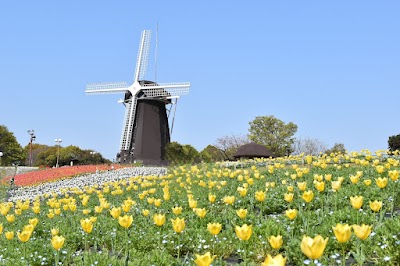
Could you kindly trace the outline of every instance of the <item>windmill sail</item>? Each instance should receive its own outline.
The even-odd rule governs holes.
[[[146,73],[148,64],[149,54],[150,43],[151,35],[151,31],[149,30],[144,30],[141,36],[141,40],[138,53],[137,62],[134,78],[134,82],[143,79]]]

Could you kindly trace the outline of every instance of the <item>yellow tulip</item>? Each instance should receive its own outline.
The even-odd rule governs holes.
[[[241,226],[236,226],[235,229],[236,234],[238,238],[245,241],[249,240],[252,234],[252,225],[248,226],[249,225],[245,224]]]
[[[331,181],[332,177],[332,174],[325,174],[324,178],[325,178],[326,181]]]
[[[178,233],[180,233],[184,230],[185,226],[185,222],[184,219],[177,218],[175,219],[171,219],[171,220],[173,227],[174,231]]]
[[[375,167],[377,172],[380,174],[382,174],[385,170],[384,166],[380,165],[378,165]]]
[[[332,227],[335,235],[338,242],[343,243],[347,242],[350,239],[351,235],[351,227],[347,224],[339,224],[339,223],[334,227]]]
[[[84,215],[88,215],[91,211],[90,209],[83,209],[82,211]]]
[[[285,193],[284,196],[284,200],[290,203],[291,202],[293,201],[294,197],[294,193]]]
[[[60,215],[61,213],[61,209],[60,208],[56,208],[55,210],[54,208],[54,214],[56,215]]]
[[[22,209],[18,209],[20,208],[16,209],[15,209],[14,213],[18,216],[20,216],[22,213]]]
[[[57,236],[53,236],[51,240],[51,243],[54,249],[58,251],[59,250],[61,249],[64,244],[65,238],[63,236],[59,236],[55,235]]]
[[[289,192],[293,192],[294,190],[293,186],[287,186],[287,191]]]
[[[153,197],[149,197],[148,199],[147,197],[147,201],[149,204],[153,204],[155,200]]]
[[[295,209],[289,209],[285,211],[285,215],[291,220],[295,219],[297,216],[298,211]]]
[[[301,191],[305,191],[305,190],[307,186],[307,182],[297,182],[297,186]]]
[[[195,258],[194,263],[198,266],[210,266],[216,256],[211,256],[210,252],[206,252],[206,253],[202,255],[196,254],[195,253],[196,259]]]
[[[301,244],[301,251],[310,259],[317,259],[321,257],[324,251],[328,241],[328,237],[324,240],[322,236],[318,235],[313,238],[304,235]]]
[[[55,215],[54,212],[49,212],[47,215],[48,218],[50,219],[54,218]]]
[[[130,227],[133,221],[133,216],[131,215],[123,215],[125,216],[120,216],[118,219],[119,224],[126,229]]]
[[[95,206],[94,208],[95,212],[99,214],[102,213],[103,209],[103,207],[99,206]]]
[[[255,199],[260,202],[263,202],[265,200],[266,196],[265,192],[263,191],[256,191],[255,195]]]
[[[323,192],[325,189],[325,184],[322,180],[322,182],[317,181],[315,184],[315,188],[320,192]]]
[[[93,223],[95,223],[97,221],[97,217],[93,216],[92,216],[88,219]]]
[[[93,229],[93,222],[88,218],[84,219],[82,219],[80,220],[81,226],[84,231],[84,232],[89,233],[91,233]]]
[[[353,176],[350,176],[350,181],[351,179],[352,184],[357,184],[359,181],[360,177],[357,175]]]
[[[376,212],[380,211],[380,210],[382,206],[382,201],[378,201],[376,199],[374,202],[370,202],[370,207],[372,211]]]
[[[235,196],[225,196],[223,199],[224,203],[228,205],[232,205],[233,204],[235,200]]]
[[[357,225],[352,225],[352,226],[354,233],[359,239],[364,240],[370,235],[372,228],[373,227],[368,225],[362,224],[361,226]]]
[[[331,183],[333,191],[335,191],[335,192],[339,190],[341,188],[341,184],[342,184],[340,180],[336,181],[332,181]]]
[[[23,229],[23,231],[28,231],[32,233],[34,229],[34,226],[31,224],[27,224],[29,225],[25,225]]]
[[[7,240],[12,240],[14,237],[14,232],[12,231],[7,231],[9,232],[5,232],[5,236]]]
[[[240,210],[236,210],[237,215],[242,219],[244,219],[247,215],[247,209],[238,209]]]
[[[268,239],[269,244],[270,244],[273,249],[278,249],[282,246],[283,242],[282,236],[280,235],[276,236],[270,236]]]
[[[8,214],[7,216],[6,214],[6,219],[9,223],[13,223],[15,220],[15,216],[12,214]]]
[[[389,176],[392,181],[396,181],[399,177],[400,172],[396,170],[393,170],[388,172]]]
[[[208,223],[207,226],[208,231],[213,235],[215,235],[219,234],[222,228],[222,225],[219,223]]]
[[[375,179],[377,186],[382,189],[386,187],[388,183],[388,178],[384,177],[386,178],[379,178]]]
[[[162,200],[160,199],[156,199],[154,200],[154,204],[156,207],[160,207],[162,202]]]
[[[197,207],[197,201],[192,199],[189,199],[189,207],[192,208],[192,209]]]
[[[0,235],[3,231],[3,225],[4,224],[0,223]]]
[[[285,266],[286,264],[286,258],[279,254],[277,256],[273,257],[269,254],[268,254],[264,261],[261,265],[262,266]]]
[[[353,208],[356,209],[360,209],[362,207],[363,203],[363,197],[361,196],[353,196],[355,197],[350,197],[350,201]]]
[[[150,212],[148,209],[144,209],[143,211],[142,209],[142,215],[144,216],[148,216]]]
[[[112,208],[110,211],[109,209],[110,214],[114,219],[118,219],[121,214],[122,211],[120,207],[116,208],[118,207],[116,207]]]
[[[59,229],[57,228],[52,228],[51,231],[52,236],[58,235],[59,233]]]
[[[75,212],[77,209],[77,205],[75,203],[71,203],[70,205],[69,203],[69,209],[71,212]]]
[[[129,212],[132,206],[131,204],[127,204],[125,203],[121,205],[123,211],[125,212]]]
[[[203,218],[204,218],[207,212],[208,211],[204,208],[195,208],[194,211],[198,217]]]
[[[182,213],[182,207],[176,206],[172,208],[173,213],[176,215],[178,215]]]
[[[31,218],[33,219],[29,219],[29,224],[34,225],[32,226],[36,227],[39,221],[39,219],[37,218]]]
[[[17,232],[18,238],[21,242],[27,242],[30,238],[32,233],[33,232],[28,230],[24,230],[21,232]]]
[[[216,196],[212,194],[209,194],[208,196],[208,200],[212,203],[214,203],[216,199]]]
[[[40,206],[33,206],[32,209],[35,214],[39,214],[40,212]]]
[[[314,194],[312,190],[307,190],[309,191],[305,191],[302,196],[303,199],[308,203],[312,201],[314,197]]]
[[[153,216],[153,220],[156,225],[160,227],[165,223],[166,218],[164,214],[156,214]]]
[[[237,190],[242,197],[246,196],[248,190],[246,189],[248,188],[242,187],[238,187]]]

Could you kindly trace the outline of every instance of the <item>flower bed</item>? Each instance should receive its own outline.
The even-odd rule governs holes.
[[[121,165],[117,164],[112,166],[108,165],[89,165],[69,166],[65,166],[58,168],[52,168],[30,172],[16,175],[15,178],[15,185],[20,186],[28,186],[40,184],[40,183],[54,181],[59,179],[71,177],[88,173],[93,173],[97,171],[104,171],[114,169],[118,169],[124,166]],[[3,182],[10,182],[12,176],[8,176],[3,179]]]
[[[13,203],[0,203],[0,220],[3,232],[0,238],[0,262],[5,265],[51,265],[58,261],[66,265],[187,265],[225,265],[232,263],[247,265],[346,265],[353,263],[371,265],[396,265],[400,260],[400,187],[398,179],[400,171],[399,158],[374,157],[367,154],[354,154],[321,157],[292,158],[248,161],[242,164],[185,166],[169,169],[168,175],[155,175],[131,177],[115,174],[120,177],[98,184],[78,186],[63,184],[58,193],[47,193],[43,199],[37,198],[32,201],[17,200]]]

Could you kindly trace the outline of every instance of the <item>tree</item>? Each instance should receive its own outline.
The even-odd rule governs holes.
[[[188,144],[187,144],[183,146],[184,154],[184,159],[185,157],[184,163],[199,163],[201,160],[199,152],[192,146]]]
[[[37,166],[42,165],[37,163],[37,158],[39,153],[43,152],[49,148],[49,146],[47,145],[35,143],[33,143],[32,146],[32,166]],[[26,155],[25,165],[29,165],[30,148],[30,144],[29,143],[24,147],[24,151]]]
[[[400,134],[398,135],[394,135],[389,137],[388,142],[389,150],[392,151],[400,150]]]
[[[216,147],[212,145],[208,145],[207,147],[203,149],[200,153],[200,158],[201,156],[202,161],[207,162],[211,162],[222,161],[226,158],[225,157],[221,150]]]
[[[26,157],[23,149],[19,143],[17,141],[13,133],[9,131],[7,127],[3,125],[0,125],[0,150],[3,154],[1,158],[1,165],[5,166],[6,165],[16,164],[20,164],[24,162],[25,158]]]
[[[223,137],[217,139],[215,146],[217,148],[222,152],[223,156],[223,160],[232,160],[234,155],[239,147],[243,145],[248,144],[250,141],[247,136],[243,135],[236,135],[232,134],[232,135],[223,136]]]
[[[287,123],[287,124],[271,115],[272,116],[259,116],[249,123],[250,126],[249,131],[249,139],[259,144],[263,145],[272,152],[276,156],[283,156],[287,154],[292,152],[292,146],[295,140],[293,137],[297,130],[297,125],[291,122]]]
[[[325,151],[325,153],[329,155],[329,154],[334,153],[340,153],[345,154],[346,152],[346,150],[344,144],[340,143],[335,143],[333,147],[332,148]]]
[[[182,145],[177,142],[172,142],[168,143],[165,150],[166,158],[168,162],[174,165],[176,165],[180,163],[184,160],[184,150]]]
[[[33,152],[34,164],[32,165],[39,166],[44,165],[52,167],[56,165],[58,150],[59,148],[59,165],[70,165],[70,162],[74,160],[75,165],[101,164],[108,164],[112,162],[103,157],[100,153],[96,153],[91,150],[83,150],[76,146],[71,145],[66,147],[51,146],[41,145],[40,149],[39,147],[40,152],[38,152],[36,156],[34,156],[35,152]]]
[[[196,163],[200,162],[201,158],[199,153],[193,146],[186,144],[188,145],[182,145],[177,142],[170,142],[166,147],[166,157],[169,162],[170,163],[174,165],[192,163]]]
[[[293,153],[293,154],[297,155],[300,154],[316,156],[320,154],[320,153],[324,153],[327,149],[327,145],[320,140],[315,138],[300,138],[295,140],[293,147],[292,145]]]

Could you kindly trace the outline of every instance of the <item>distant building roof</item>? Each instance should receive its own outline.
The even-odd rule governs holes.
[[[263,158],[275,157],[273,153],[268,150],[265,146],[251,142],[253,143],[246,144],[239,147],[235,155],[234,154],[234,158],[238,159],[239,158],[258,158],[265,157]]]

